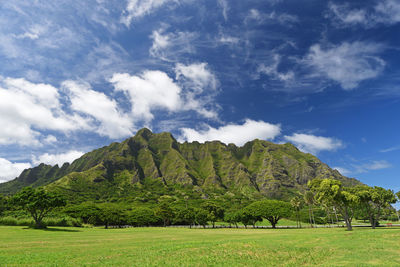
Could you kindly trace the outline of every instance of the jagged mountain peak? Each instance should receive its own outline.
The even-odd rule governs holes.
[[[240,147],[233,144],[227,145],[219,141],[209,141],[204,143],[194,142],[179,143],[169,132],[152,133],[149,129],[145,128],[138,131],[136,135],[120,143],[113,143],[109,145],[85,154],[71,164],[66,164],[61,167],[42,164],[34,168],[26,170],[15,180],[0,185],[0,192],[13,193],[27,185],[38,186],[46,185],[50,189],[64,190],[83,195],[91,193],[101,198],[109,194],[107,190],[116,195],[122,194],[123,188],[137,188],[131,190],[131,194],[136,194],[135,191],[154,183],[158,183],[166,187],[177,187],[197,188],[204,191],[211,190],[220,190],[220,192],[239,192],[246,195],[260,195],[268,197],[285,198],[298,192],[304,190],[308,181],[315,178],[333,178],[341,180],[346,184],[354,184],[360,182],[345,177],[335,170],[331,169],[317,158],[310,154],[303,153],[290,143],[284,144],[278,144],[258,139],[251,141]]]

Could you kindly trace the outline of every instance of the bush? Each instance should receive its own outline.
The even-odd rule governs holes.
[[[51,218],[47,218],[43,221],[45,226],[53,226],[72,227],[81,227],[82,225],[81,221],[78,219],[73,218],[69,217],[49,217]],[[32,226],[34,225],[34,221],[32,219],[28,218],[17,218],[9,216],[5,217],[1,217],[0,220],[0,225],[13,226]]]
[[[7,217],[1,217],[0,220],[0,225],[11,226],[29,226],[33,225],[33,220],[31,219],[21,218],[17,218],[9,216],[5,216]]]

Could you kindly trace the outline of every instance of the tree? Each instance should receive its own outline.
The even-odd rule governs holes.
[[[313,206],[315,201],[314,198],[314,194],[310,191],[306,191],[304,195],[304,200],[307,205],[308,205],[309,211],[309,220],[312,228],[315,223],[315,221],[313,211]]]
[[[341,182],[337,180],[331,179],[316,179],[309,181],[308,186],[315,195],[315,198],[317,202],[322,204],[334,206],[342,215],[344,219],[346,224],[347,230],[351,231],[352,227],[351,223],[354,216],[355,209],[359,203],[360,199],[356,194],[354,188],[347,188],[343,187]]]
[[[60,195],[56,193],[50,192],[46,192],[43,188],[35,189],[31,188],[33,187],[26,187],[13,196],[12,203],[19,206],[28,211],[33,218],[35,222],[35,228],[43,228],[47,227],[43,223],[43,218],[53,209],[57,207],[65,206],[66,202],[64,198]]]
[[[155,215],[161,218],[163,222],[163,226],[165,227],[170,224],[173,218],[174,218],[174,214],[173,211],[168,203],[169,202],[161,202],[155,210]]]
[[[195,219],[196,223],[203,226],[203,228],[206,228],[206,225],[208,221],[209,215],[208,217],[209,213],[207,210],[201,209],[196,209],[195,212]]]
[[[126,213],[124,209],[118,205],[117,204],[109,203],[104,203],[100,205],[99,206],[99,219],[102,224],[104,224],[106,229],[108,229],[109,225],[117,225],[120,227],[125,224],[127,223]]]
[[[207,211],[208,211],[208,220],[212,222],[213,228],[215,228],[215,222],[220,219],[223,220],[224,216],[224,209],[220,206],[217,204],[213,202],[206,202],[201,205],[201,208]]]
[[[390,204],[396,203],[396,197],[392,190],[387,190],[381,187],[359,186],[355,188],[355,192],[360,200],[360,205],[364,208],[368,215],[370,223],[372,228],[375,229],[377,224],[378,223],[383,209],[390,207]]]
[[[268,220],[271,224],[272,228],[276,228],[276,225],[280,219],[285,217],[289,217],[292,213],[290,204],[286,202],[277,200],[261,200],[263,201],[258,201],[251,204],[246,208],[255,216],[264,218]]]
[[[187,224],[190,226],[190,229],[194,223],[195,225],[195,211],[193,208],[189,207],[190,208],[186,208],[178,209],[175,213],[174,223]]]
[[[291,205],[294,209],[296,211],[297,227],[300,227],[301,229],[300,212],[300,211],[303,205],[303,202],[301,198],[297,196],[296,196],[292,198],[290,202]]]
[[[7,201],[6,197],[1,194],[0,195],[0,217],[7,208]]]
[[[238,225],[237,223],[241,221],[240,211],[231,211],[226,213],[225,213],[224,217],[224,221],[229,223],[231,228],[231,224],[234,224],[238,229]]]
[[[152,209],[144,207],[139,207],[135,208],[131,211],[127,213],[127,221],[130,225],[137,226],[145,226],[156,225],[160,223],[160,218],[157,217]]]
[[[239,217],[239,221],[242,222],[246,229],[247,227],[247,225],[253,225],[253,228],[255,228],[255,224],[259,221],[261,222],[262,221],[262,217],[261,216],[256,214],[256,212],[250,207],[248,206],[243,209],[237,212],[237,216]]]

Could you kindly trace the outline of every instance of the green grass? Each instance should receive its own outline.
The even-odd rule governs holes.
[[[348,232],[341,228],[319,229],[206,229],[150,228],[107,229],[95,228],[50,228],[46,230],[37,230],[20,227],[1,226],[0,231],[0,266],[188,266],[400,266],[400,228],[360,229]]]

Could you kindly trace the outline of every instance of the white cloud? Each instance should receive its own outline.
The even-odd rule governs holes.
[[[351,26],[360,25],[364,27],[369,28],[375,27],[381,24],[391,25],[396,24],[400,22],[400,2],[397,0],[379,0],[372,10],[368,10],[365,8],[352,9],[348,4],[339,5],[339,4],[330,3],[328,7],[330,12],[329,16],[337,26]]]
[[[51,154],[47,153],[43,154],[38,157],[32,156],[32,163],[35,165],[39,165],[40,163],[44,163],[50,165],[54,165],[58,164],[61,167],[65,162],[71,163],[76,159],[80,157],[84,154],[84,152],[73,150],[67,152],[58,154]]]
[[[371,43],[361,42],[357,42],[349,43],[345,42],[336,46],[333,45],[324,49],[318,44],[311,46],[309,53],[306,57],[305,63],[314,68],[316,72],[330,79],[339,83],[343,89],[348,90],[356,88],[360,82],[377,77],[383,70],[385,66],[385,61],[375,55],[379,53],[384,49],[381,45]]]
[[[367,24],[372,22],[368,20],[366,10],[361,9],[351,10],[350,10],[348,5],[339,5],[332,3],[330,3],[328,7],[330,11],[331,11],[334,18],[337,22],[347,24]]]
[[[125,24],[128,28],[129,27],[133,19],[138,19],[151,13],[158,9],[167,4],[179,2],[176,0],[128,0],[128,1],[125,11],[124,9],[124,13],[121,18],[121,22]]]
[[[116,100],[111,99],[103,93],[92,90],[89,84],[85,83],[78,83],[74,81],[65,81],[62,85],[69,97],[71,104],[71,108],[75,111],[83,113],[91,116],[100,122],[100,124],[97,130],[100,135],[109,137],[113,139],[124,137],[132,135],[134,128],[133,122],[130,117],[119,110]]]
[[[221,43],[226,44],[238,44],[240,41],[240,39],[236,37],[224,35],[223,35],[217,40]]]
[[[15,178],[20,175],[23,170],[31,167],[31,163],[14,163],[7,160],[3,158],[0,158],[0,183],[8,181]]]
[[[385,160],[376,160],[365,163],[359,164],[352,164],[348,167],[344,168],[345,167],[335,167],[338,171],[344,175],[356,174],[365,173],[372,171],[380,170],[390,168],[392,167],[392,164],[391,164]]]
[[[400,146],[394,146],[384,149],[383,149],[378,152],[385,153],[395,151],[400,150]]]
[[[0,129],[0,144],[9,144],[16,143],[22,145],[39,145],[38,136],[40,135],[39,130],[50,130],[66,132],[73,131],[80,129],[88,129],[87,122],[82,117],[75,115],[69,115],[64,112],[59,101],[59,95],[57,89],[50,85],[46,84],[36,84],[29,82],[24,79],[15,79],[7,78],[0,81],[4,87],[0,87],[0,124],[3,125]]]
[[[176,76],[176,80],[183,80],[189,83],[191,88],[192,88],[196,91],[201,91],[205,88],[209,88],[215,90],[218,84],[218,81],[215,76],[208,67],[207,63],[195,63],[190,65],[186,65],[178,63],[175,68]]]
[[[400,22],[400,2],[397,0],[380,0],[375,8],[377,14],[375,19],[380,22],[388,24],[395,24]]]
[[[228,16],[229,6],[227,0],[218,0],[218,3],[222,9],[222,13],[225,20],[226,21],[228,20]]]
[[[342,141],[334,138],[318,136],[307,134],[302,134],[296,133],[290,136],[284,136],[284,139],[292,143],[302,151],[308,153],[317,154],[321,151],[334,151],[344,146]]]
[[[217,113],[213,110],[206,107],[212,102],[215,95],[218,84],[218,80],[209,68],[208,69],[207,63],[196,63],[189,65],[184,65],[178,63],[175,68],[176,76],[177,81],[185,88],[185,109],[195,110],[199,113],[205,117],[210,118],[217,118]]]
[[[192,43],[197,37],[197,34],[192,32],[184,32],[180,31],[174,32],[170,32],[166,33],[167,26],[164,26],[159,29],[154,31],[150,37],[153,41],[151,48],[149,50],[150,56],[167,61],[174,61],[178,60],[181,55],[189,53],[190,54],[195,52],[195,49]]]
[[[254,21],[261,24],[262,23],[277,23],[283,25],[292,26],[290,25],[299,21],[299,20],[297,16],[288,14],[286,13],[278,13],[274,11],[267,13],[260,12],[259,10],[255,9],[251,9],[245,19],[245,22]]]
[[[280,55],[276,54],[274,54],[271,62],[270,65],[261,64],[258,68],[258,73],[263,73],[269,76],[274,79],[279,80],[283,82],[288,82],[294,80],[295,76],[294,72],[293,71],[289,71],[285,73],[278,71],[278,67],[281,61],[281,59]]]
[[[352,171],[346,168],[340,167],[334,167],[331,169],[335,169],[341,173],[339,174],[345,175],[343,176],[347,176],[353,173],[352,172]]]
[[[131,110],[132,116],[136,119],[143,120],[146,122],[150,122],[153,118],[152,110],[157,109],[163,109],[171,112],[180,110],[183,105],[180,95],[182,89],[165,73],[160,71],[146,71],[138,76],[132,76],[126,73],[118,73],[114,74],[110,81],[114,86],[117,91],[121,91],[125,93],[129,96],[132,105]]]
[[[114,74],[110,81],[114,86],[116,91],[122,91],[129,97],[131,105],[131,113],[134,119],[143,121],[148,124],[154,118],[153,111],[158,110],[165,110],[169,112],[176,112],[192,110],[205,117],[210,118],[216,118],[217,115],[213,109],[213,105],[212,101],[215,94],[218,81],[208,68],[206,63],[196,63],[198,64],[187,65],[177,64],[175,69],[176,75],[176,82],[164,72],[147,70],[138,75],[130,75],[126,73],[118,73]]]
[[[42,141],[46,144],[52,144],[57,142],[57,138],[56,137],[52,135],[49,135]]]
[[[191,142],[195,141],[202,142],[209,141],[218,140],[227,144],[229,143],[233,143],[239,146],[241,146],[247,142],[256,139],[268,140],[272,140],[279,135],[281,130],[280,125],[276,125],[261,121],[257,121],[246,119],[243,124],[230,124],[216,128],[210,127],[212,126],[207,126],[207,129],[198,131],[194,129],[186,128],[181,128],[182,134],[180,138],[181,141],[187,141]]]

